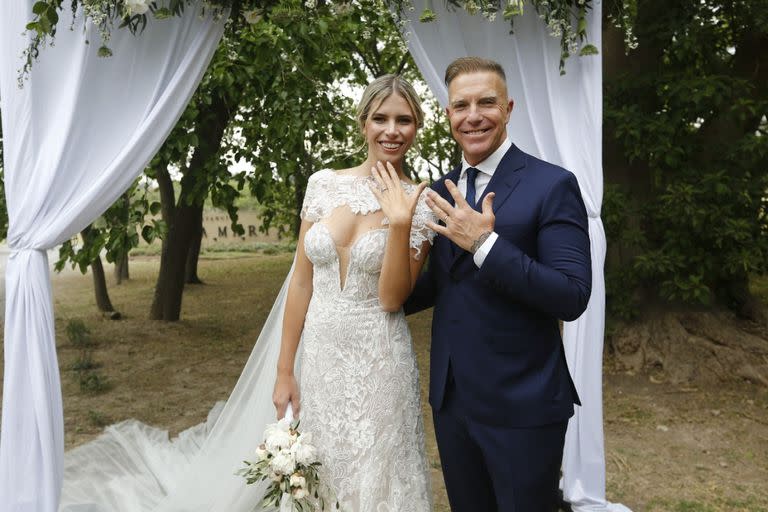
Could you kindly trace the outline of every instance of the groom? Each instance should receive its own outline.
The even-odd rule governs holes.
[[[453,136],[464,151],[461,164],[432,186],[427,202],[441,223],[429,226],[437,232],[429,269],[420,279],[405,308],[408,314],[434,305],[432,330],[430,400],[449,501],[454,512],[552,512],[555,504],[567,422],[579,400],[567,368],[557,320],[575,320],[586,308],[591,288],[590,249],[586,213],[576,178],[570,172],[521,152],[507,137],[506,128],[514,102],[508,98],[504,71],[497,62],[470,56],[451,62],[444,77],[449,93],[447,112]]]

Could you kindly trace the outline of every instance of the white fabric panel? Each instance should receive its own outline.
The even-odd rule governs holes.
[[[63,422],[61,394],[53,324],[52,298],[46,251],[80,231],[112,204],[146,166],[178,119],[201,78],[223,33],[223,23],[200,19],[193,7],[182,18],[150,23],[138,39],[125,30],[115,30],[110,45],[115,57],[105,59],[97,57],[99,34],[90,26],[84,32],[82,16],[72,26],[70,6],[65,2],[54,46],[44,48],[22,90],[16,85],[22,52],[29,40],[21,31],[31,19],[33,0],[0,1],[0,94],[4,139],[5,186],[9,218],[8,245],[12,251],[6,269],[5,364],[0,453],[0,510],[7,512],[53,512],[58,508],[63,468]]]
[[[597,510],[628,510],[622,506],[607,503],[605,499],[605,475],[602,408],[602,360],[605,312],[604,265],[606,242],[600,212],[603,191],[602,166],[602,64],[600,55],[581,58],[574,55],[566,61],[566,76],[559,75],[560,39],[549,36],[547,27],[530,4],[525,4],[524,15],[515,19],[513,36],[509,34],[510,25],[499,15],[493,23],[479,15],[471,16],[461,9],[447,10],[443,2],[433,2],[438,21],[430,23],[419,23],[418,18],[424,7],[424,0],[414,0],[415,10],[406,13],[410,20],[404,29],[411,53],[424,78],[442,106],[447,105],[447,90],[443,78],[446,67],[455,58],[474,55],[494,59],[505,68],[510,97],[516,102],[507,128],[510,139],[523,150],[572,171],[578,179],[589,217],[593,277],[592,296],[586,312],[575,322],[565,323],[564,342],[568,364],[583,403],[569,423],[563,464],[565,497],[572,502],[576,511]],[[595,0],[588,16],[588,32],[591,43],[601,48],[601,0]]]

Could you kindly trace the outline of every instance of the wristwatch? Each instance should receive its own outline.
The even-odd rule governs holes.
[[[473,255],[477,251],[488,238],[492,233],[492,231],[485,231],[475,240],[471,246],[470,251]]]

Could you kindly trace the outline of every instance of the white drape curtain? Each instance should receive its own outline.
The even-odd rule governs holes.
[[[502,64],[506,72],[509,93],[515,104],[508,127],[509,138],[522,150],[572,171],[578,179],[589,217],[593,278],[591,298],[586,312],[575,322],[565,323],[564,343],[570,370],[583,403],[569,423],[563,465],[563,493],[577,511],[627,509],[606,502],[602,407],[602,358],[605,311],[604,265],[606,241],[600,214],[603,190],[602,167],[602,65],[600,56],[572,57],[566,61],[566,75],[560,76],[558,64],[560,53],[559,38],[550,37],[545,23],[537,15],[532,5],[525,3],[523,16],[515,18],[513,35],[509,34],[511,25],[500,16],[492,23],[479,15],[471,16],[461,9],[447,10],[442,1],[433,1],[438,22],[420,23],[418,18],[424,7],[424,0],[414,0],[414,10],[406,13],[410,21],[403,28],[412,55],[424,78],[442,106],[446,107],[448,96],[443,79],[446,67],[455,58],[474,55],[492,59]],[[601,48],[601,0],[595,0],[588,16],[588,34],[591,44]]]
[[[83,28],[82,16],[72,25],[69,4],[65,1],[55,46],[44,48],[23,88],[18,88],[17,77],[29,35],[21,34],[32,15],[33,0],[0,1],[0,106],[3,128],[5,186],[9,220],[8,242],[11,252],[6,271],[6,300],[4,350],[4,379],[0,449],[0,509],[4,512],[56,512],[62,483],[64,446],[63,417],[59,372],[55,348],[52,296],[46,251],[76,234],[112,204],[142,171],[175,124],[199,82],[223,34],[223,22],[199,18],[197,8],[189,8],[183,17],[149,23],[140,38],[116,28],[109,44],[115,55],[107,60],[96,56],[100,39],[93,27]]]

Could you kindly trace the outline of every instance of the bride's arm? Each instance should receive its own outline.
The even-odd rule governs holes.
[[[420,184],[410,196],[406,193],[394,168],[387,162],[386,167],[379,162],[373,174],[379,185],[379,189],[373,189],[374,194],[379,202],[383,211],[389,222],[389,230],[379,282],[379,298],[382,309],[389,312],[398,311],[412,291],[426,257],[428,242],[423,243],[420,249],[420,258],[415,258],[416,250],[410,247],[411,229],[415,211],[422,192],[426,187],[426,183]]]
[[[416,249],[410,249],[410,223],[401,231],[398,227],[394,232],[391,224],[388,237],[382,269],[379,281],[379,299],[383,310],[390,312],[398,311],[412,292],[431,246],[429,242],[424,242],[420,250],[419,260],[415,258]]]
[[[306,315],[313,290],[312,282],[313,276],[313,267],[304,250],[304,238],[311,223],[302,219],[296,251],[296,259],[292,276],[288,289],[283,322],[281,346],[277,367],[277,374],[273,396],[273,402],[276,408],[278,420],[284,416],[289,401],[297,418],[300,411],[300,396],[298,384],[294,374],[294,368],[295,358],[302,332]]]

